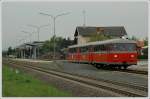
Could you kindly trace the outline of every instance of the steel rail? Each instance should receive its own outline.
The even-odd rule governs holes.
[[[109,70],[108,68],[108,71],[113,71],[124,72],[136,74],[148,75],[148,71],[137,70],[133,70],[129,69],[124,70],[120,69],[122,70],[117,69],[115,70]]]
[[[136,89],[144,91],[146,91],[147,93],[148,89],[148,88],[144,86],[140,86],[134,83],[129,84],[120,82],[113,81],[109,80],[107,80],[100,78],[102,79],[97,79],[92,77],[79,75],[80,74],[74,74],[66,72],[60,71],[61,70],[49,69],[57,72],[67,73],[67,74],[79,76],[85,78],[85,77],[90,79],[102,81],[108,83],[110,83],[122,86],[126,86],[127,87]],[[39,63],[27,62],[23,62],[26,64],[34,66],[42,68],[41,66],[37,66],[39,65]],[[59,63],[55,62],[54,61],[55,64],[60,66],[61,68],[61,65]],[[19,61],[18,60],[18,62],[19,62]]]
[[[117,84],[115,85],[125,86],[131,88],[140,90],[148,92],[148,88],[144,86],[140,86],[134,83],[127,84],[127,83],[113,81],[111,80],[107,80],[100,78],[102,79],[97,79],[92,77],[80,75],[78,74],[74,74],[62,71],[54,69],[48,69],[50,70],[57,71],[55,72],[60,72],[72,75],[75,75],[80,77],[87,78],[95,80],[102,81],[108,83]],[[25,63],[26,65],[35,66],[41,68],[45,69],[42,67],[37,65],[39,65],[39,63],[28,62],[24,61],[20,62],[21,61],[14,61],[20,63],[22,63],[20,64]],[[53,62],[57,65],[61,65],[56,62]]]

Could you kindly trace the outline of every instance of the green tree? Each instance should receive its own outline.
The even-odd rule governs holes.
[[[10,55],[13,53],[13,50],[11,46],[9,47],[8,48],[7,54]]]
[[[62,49],[68,47],[68,46],[74,44],[72,43],[73,41],[68,37],[67,39],[60,37],[55,37],[55,46],[56,52],[60,52],[61,50]],[[42,53],[53,52],[54,46],[54,35],[51,39],[50,37],[50,40],[45,41],[44,45],[41,47],[40,52]]]
[[[144,46],[148,46],[148,38],[147,36],[144,40]]]
[[[128,38],[131,40],[135,40],[135,41],[139,39],[134,36],[133,36]]]

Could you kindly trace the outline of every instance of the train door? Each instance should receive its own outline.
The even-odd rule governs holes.
[[[103,44],[105,45],[101,45],[100,49],[101,53],[101,59],[100,59],[102,63],[107,63],[108,54],[107,45]]]
[[[80,51],[79,47],[76,48],[77,52],[77,62],[80,62]]]
[[[89,58],[89,63],[92,63],[93,61],[93,46],[89,46],[88,54]]]
[[[107,53],[107,63],[111,62],[112,58],[113,58],[112,55],[113,55],[112,52],[114,52],[113,47],[112,49],[113,44],[108,44],[106,45]]]
[[[109,60],[110,50],[111,52],[110,44],[106,44],[108,45],[105,45],[106,49],[106,62],[110,61]]]

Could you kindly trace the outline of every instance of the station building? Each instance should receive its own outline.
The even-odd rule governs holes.
[[[95,35],[95,37],[99,35],[103,35],[107,37],[116,38],[120,38],[124,36],[127,36],[127,33],[124,27],[122,26],[117,26],[105,27],[101,27],[85,26],[77,26],[74,34],[74,40],[75,44],[81,44],[89,42],[91,37],[94,35]]]
[[[21,45],[16,47],[16,52],[18,53],[16,53],[18,58],[27,58],[36,59],[39,55],[38,56],[39,52],[39,48],[45,43],[43,42],[34,41],[34,42],[25,43]]]

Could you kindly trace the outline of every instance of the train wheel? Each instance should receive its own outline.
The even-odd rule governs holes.
[[[91,65],[94,65],[93,61],[92,63],[91,61]]]
[[[96,66],[97,69],[101,69],[101,67],[100,66]]]
[[[118,66],[118,69],[121,70],[122,68],[122,66]]]
[[[124,65],[126,66],[123,66],[123,69],[126,70],[128,66]]]
[[[98,70],[99,69],[102,67],[98,64],[95,64],[95,66]]]
[[[104,68],[104,65],[102,64],[99,66],[102,68]]]
[[[91,62],[88,62],[89,65],[91,65]]]
[[[116,70],[117,66],[112,66],[112,70]]]

